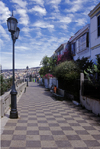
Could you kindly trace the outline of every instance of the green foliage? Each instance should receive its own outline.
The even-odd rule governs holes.
[[[49,72],[49,67],[48,66],[45,66],[41,67],[41,68],[39,72],[40,76],[42,77],[47,73]]]
[[[97,67],[99,71],[100,69],[100,57],[98,55],[96,59],[97,59]],[[100,70],[99,73],[100,75]]]
[[[98,69],[98,65],[93,64],[95,65],[92,66],[92,70],[91,68],[87,68],[87,71],[84,70],[84,73],[88,79],[90,83],[92,83],[94,86],[98,84],[98,79],[97,81],[96,75],[100,73],[100,70]]]
[[[44,56],[40,63],[40,65],[42,65],[41,69],[40,69],[39,73],[41,76],[41,77],[48,73],[53,73],[54,71],[55,65],[57,60],[56,56],[55,58]]]
[[[57,57],[54,58],[50,57],[49,66],[50,70],[49,68],[49,72],[53,74],[54,73],[55,65],[56,67]]]
[[[40,63],[40,65],[45,66],[45,67],[49,65],[49,63],[50,59],[49,61],[50,58],[46,56],[44,56]]]
[[[9,90],[7,89],[10,89],[12,85],[12,78],[8,79],[4,79],[2,75],[0,75],[0,95],[1,95],[5,94],[3,93]]]
[[[70,81],[75,79],[79,77],[79,70],[78,66],[73,62],[75,61],[66,61],[61,63],[55,67],[55,74],[57,78],[62,78],[66,80],[69,80]]]
[[[81,72],[84,72],[85,69],[86,71],[88,67],[92,68],[93,63],[91,59],[91,61],[88,60],[88,58],[81,57],[83,58],[81,59],[78,58],[75,62],[78,67],[79,67]]]

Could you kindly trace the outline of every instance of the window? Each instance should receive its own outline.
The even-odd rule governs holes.
[[[89,32],[87,32],[86,41],[86,47],[89,47]]]
[[[88,46],[89,48],[89,33],[88,32],[86,33],[77,40],[76,43],[77,52],[79,52],[85,50]]]
[[[74,42],[71,46],[71,51],[72,55],[75,55],[75,44]]]
[[[97,19],[98,21],[98,38],[100,35],[100,17],[99,15]]]

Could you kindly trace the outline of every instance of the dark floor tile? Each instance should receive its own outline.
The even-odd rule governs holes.
[[[51,131],[53,135],[64,135],[63,131]]]
[[[27,127],[23,126],[18,126],[14,129],[17,130],[27,130]]]
[[[26,139],[26,135],[13,135],[12,141],[13,140],[25,140]]]
[[[67,123],[66,120],[57,120],[58,123]]]
[[[41,147],[41,142],[39,141],[26,141],[26,147],[31,147],[32,148],[37,147],[35,148],[40,147]]]
[[[84,120],[75,120],[79,123],[86,123],[86,121]]]
[[[70,126],[66,127],[61,127],[62,130],[73,130],[72,127],[68,127]]]
[[[39,135],[39,131],[36,130],[32,131],[34,130],[30,131],[32,130],[28,131],[27,130],[27,135]]]
[[[50,130],[50,128],[48,127],[39,127],[39,130]]]
[[[73,149],[88,149],[90,148],[84,147],[76,147]]]
[[[63,118],[66,120],[74,120],[74,118]]]
[[[92,135],[96,140],[100,140],[100,135]]]
[[[84,141],[88,147],[94,147],[99,146],[100,148],[100,143],[95,140],[84,140]]]
[[[83,126],[84,129],[89,130],[96,130],[94,127],[90,126]]]
[[[14,130],[4,130],[3,133],[4,134],[10,135],[14,133]]]
[[[49,121],[55,120],[55,118],[47,118],[47,120],[51,120]]]
[[[52,127],[59,126],[59,124],[57,123],[49,123],[49,126]]]
[[[37,120],[37,118],[28,118],[28,120]]]
[[[69,141],[70,140],[81,140],[81,138],[77,135],[66,135]]]
[[[54,115],[55,118],[62,118],[62,116],[60,115]]]
[[[27,126],[38,126],[38,124],[36,123],[28,123]]]
[[[79,135],[88,135],[89,133],[85,130],[76,130],[75,132]]]
[[[100,126],[100,124],[98,123],[90,123],[90,125],[95,126]]]
[[[70,126],[80,126],[80,124],[78,123],[69,123]]]
[[[27,120],[18,120],[18,123],[27,123]],[[26,115],[26,117],[27,117],[27,116]]]
[[[47,121],[43,120],[38,120],[38,123],[47,123]]]
[[[58,140],[60,141],[55,141],[59,149],[61,147],[67,147],[65,148],[69,147],[72,147],[69,141],[62,141]]]
[[[1,147],[9,147],[10,145],[11,141],[5,140],[1,140]]]
[[[26,149],[28,148],[22,147],[11,147],[8,149]]]
[[[16,123],[8,123],[4,126],[16,126]]]
[[[49,147],[44,147],[41,149],[57,149],[59,148]]]

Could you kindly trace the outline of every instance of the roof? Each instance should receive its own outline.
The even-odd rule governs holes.
[[[88,30],[90,25],[88,24],[86,25],[81,29],[77,31],[74,35],[69,41],[71,42],[76,39],[83,35],[86,31],[87,33],[87,29]]]
[[[60,51],[64,46],[66,43],[67,45],[67,42],[62,44],[54,51],[56,52]]]
[[[92,9],[88,15],[89,17],[93,17],[95,14],[96,13],[99,11],[100,11],[100,1],[93,9],[93,11]]]

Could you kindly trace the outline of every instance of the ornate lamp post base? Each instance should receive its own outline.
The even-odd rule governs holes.
[[[18,117],[18,112],[16,111],[10,111],[10,118],[13,119],[17,119]]]
[[[15,119],[18,118],[18,114],[17,110],[16,99],[17,92],[14,88],[14,90],[12,90],[10,94],[11,94],[11,106],[10,117],[11,119]]]

